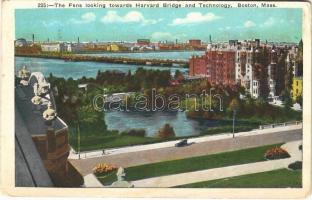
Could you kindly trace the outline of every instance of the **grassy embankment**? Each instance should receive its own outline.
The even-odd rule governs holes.
[[[187,138],[192,138],[207,135],[219,134],[224,133],[232,133],[232,119],[219,121],[218,126],[208,128],[207,130],[203,131],[197,136],[188,136],[168,138],[148,137],[144,137],[128,135],[123,135],[116,131],[109,131],[101,129],[97,129],[98,126],[95,124],[91,127],[81,129],[80,140],[80,151],[87,151],[104,149],[120,147],[137,145],[144,144],[150,144],[152,143],[169,141]],[[296,120],[295,116],[291,115],[282,115],[283,119],[271,121],[264,121],[266,119],[256,119],[252,118],[248,119],[240,119],[235,122],[235,133],[239,132],[250,131],[259,128],[259,125],[264,124],[275,123],[279,122]],[[78,139],[77,138],[77,133],[74,127],[69,127],[70,133],[69,141],[72,147],[77,150]]]
[[[274,144],[276,145],[271,145],[259,147],[240,150],[228,152],[209,155],[176,160],[155,163],[125,168],[126,176],[126,180],[131,181],[173,174],[189,172],[208,169],[228,166],[242,164],[265,161],[264,155],[267,150],[273,147],[280,146],[282,144]],[[97,175],[98,179],[105,185],[109,185],[116,180],[116,172],[109,172],[111,173],[101,174]]]
[[[136,136],[128,135],[123,135],[116,131],[98,130],[96,124],[92,128],[82,128],[80,132],[80,151],[87,151],[104,149],[120,147],[137,145],[142,144],[149,144],[158,142],[162,142],[175,140],[187,138],[191,138],[200,136],[209,135],[232,132],[232,121],[228,120],[223,120],[225,121],[220,121],[218,126],[209,128],[207,130],[196,136],[188,136],[169,138],[147,137]],[[258,128],[259,123],[255,122],[242,121],[236,122],[235,132],[249,131],[253,129]],[[69,137],[69,141],[72,147],[77,150],[78,141],[77,134],[74,127],[69,127],[70,136]]]
[[[298,170],[294,171],[286,169],[275,170],[271,171],[258,173],[239,176],[227,178],[196,183],[178,186],[182,188],[285,188],[287,187],[298,188],[302,187],[302,171]]]

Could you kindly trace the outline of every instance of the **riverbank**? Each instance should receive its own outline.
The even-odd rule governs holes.
[[[84,128],[81,124],[80,143],[80,152],[84,152],[96,150],[116,148],[123,147],[139,145],[150,144],[161,142],[173,141],[175,140],[196,138],[201,136],[210,135],[214,135],[222,133],[230,133],[233,131],[232,122],[231,120],[223,120],[225,121],[220,121],[218,126],[213,127],[209,128],[197,135],[182,136],[178,137],[162,138],[155,137],[137,136],[132,135],[128,134],[122,134],[116,130],[105,130],[98,128],[102,124],[94,124]],[[235,124],[235,133],[241,132],[245,132],[260,128],[259,127],[260,122],[250,122],[243,120],[238,120]],[[69,138],[69,142],[74,151],[78,151],[78,134],[75,130],[75,127],[70,126],[69,129],[70,133]]]
[[[139,65],[146,66],[167,67],[175,67],[188,68],[188,62],[186,61],[180,60],[160,59],[138,58],[120,57],[98,56],[79,55],[75,54],[68,53],[64,54],[56,53],[40,53],[32,54],[20,53],[16,53],[15,56],[18,57],[31,57],[35,58],[54,59],[60,59],[65,61],[78,62],[90,62],[111,63],[118,64]]]
[[[101,53],[110,54],[116,54],[114,53],[118,54],[121,53],[119,54],[126,53],[132,53],[130,54],[135,53],[162,53],[179,52],[200,52],[197,50],[191,50],[185,49],[187,50],[161,50],[145,51],[118,51],[114,52],[110,51],[105,51],[101,50],[95,51],[81,51],[77,54],[103,54]]]

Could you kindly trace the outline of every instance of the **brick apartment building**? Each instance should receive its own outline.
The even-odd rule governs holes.
[[[235,51],[228,49],[209,49],[203,56],[191,57],[189,64],[189,75],[191,76],[206,77],[211,84],[215,84],[234,85],[235,83]]]
[[[296,63],[294,59],[296,52],[293,46],[291,50],[285,47],[277,47],[264,44],[265,45],[260,46],[260,40],[256,39],[255,41],[247,41],[239,42],[236,40],[231,40],[227,45],[221,44],[213,45],[210,43],[204,56],[194,56],[189,59],[189,75],[193,77],[202,77],[207,78],[210,83],[213,84],[233,85],[238,84],[245,88],[246,92],[250,94],[253,98],[257,98],[261,96],[267,96],[270,98],[276,98],[285,87],[285,81],[284,76],[289,68],[292,67],[296,70]],[[278,62],[285,59],[286,65],[280,64],[278,67]]]

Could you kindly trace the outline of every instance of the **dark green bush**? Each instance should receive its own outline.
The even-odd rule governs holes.
[[[302,168],[302,162],[301,161],[297,161],[288,165],[288,168],[294,170],[301,170]]]

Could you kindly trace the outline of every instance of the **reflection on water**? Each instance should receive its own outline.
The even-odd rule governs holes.
[[[205,130],[209,127],[215,126],[219,123],[217,121],[199,120],[187,119],[185,112],[128,112],[110,111],[105,113],[105,122],[107,125],[108,129],[113,130],[125,131],[126,130],[137,128],[145,129],[147,136],[156,136],[157,132],[164,124],[169,123],[174,129],[176,136],[183,136],[198,135],[200,132]]]

